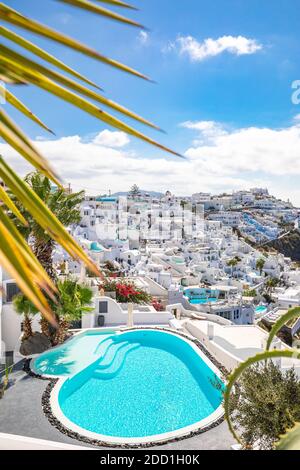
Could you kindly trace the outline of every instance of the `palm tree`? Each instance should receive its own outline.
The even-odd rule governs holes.
[[[53,132],[23,103],[12,93],[10,87],[21,85],[33,85],[79,108],[85,112],[107,124],[171,153],[180,156],[177,152],[172,151],[103,109],[102,105],[155,129],[159,128],[150,122],[109,99],[99,92],[100,88],[90,80],[36,44],[15,31],[1,25],[0,34],[7,41],[7,45],[0,44],[0,93],[10,104],[47,131]],[[42,201],[6,162],[0,155],[0,179],[4,184],[0,186],[0,199],[3,203],[0,208],[0,263],[10,273],[26,296],[31,299],[40,312],[52,320],[51,310],[44,292],[53,293],[57,289],[9,218],[7,212],[12,211],[26,227],[27,222],[24,218],[7,192],[6,187],[10,190],[42,228],[48,232],[53,240],[58,243],[75,259],[79,259],[85,263],[88,269],[96,273],[100,272],[86,254]],[[130,67],[114,60],[77,41],[30,18],[11,8],[7,0],[0,3],[0,21],[9,25],[62,45],[96,60],[128,73],[147,80],[146,76]],[[32,165],[60,187],[61,181],[47,161],[29,139],[4,110],[0,108],[0,137],[11,146]],[[122,8],[134,8],[121,0],[98,0],[97,4],[89,0],[56,0],[58,1],[134,27],[143,28],[140,24],[117,13],[98,5],[102,3]],[[31,58],[19,52],[19,48],[30,52]],[[63,73],[50,69],[48,64],[60,69]],[[76,77],[80,82],[72,80],[69,76]],[[43,59],[42,64],[34,58]],[[96,91],[85,85],[94,86]]]
[[[232,259],[227,262],[227,265],[231,267],[231,277],[233,277],[233,268],[236,267],[239,262],[239,259],[235,257],[235,258]]]
[[[32,336],[33,336],[32,325],[32,316],[37,314],[38,311],[32,302],[26,298],[24,294],[19,294],[14,297],[13,302],[15,311],[19,314],[24,316],[23,329],[23,335],[22,340],[25,340]]]
[[[278,285],[279,281],[279,279],[273,277],[268,279],[267,279],[266,283],[267,293],[270,294],[271,294],[274,288]]]
[[[76,223],[79,223],[81,219],[79,205],[82,201],[84,197],[84,192],[73,193],[69,194],[65,192],[62,188],[52,186],[50,180],[41,173],[37,171],[29,174],[25,178],[26,182],[41,199],[57,218],[63,226],[69,226]],[[39,261],[51,279],[55,280],[56,274],[53,265],[52,255],[55,246],[55,242],[48,232],[43,229],[40,225],[12,194],[11,198],[22,215],[27,222],[26,228],[20,223],[19,219],[12,215],[13,222],[18,228],[20,232],[32,246],[33,251]]]
[[[258,269],[260,273],[261,276],[265,263],[265,260],[262,258],[261,258],[257,260],[256,265],[256,269]]]
[[[62,281],[58,281],[57,286],[59,294],[59,298],[58,303],[53,306],[53,310],[55,313],[57,319],[58,327],[54,334],[53,341],[54,345],[60,344],[64,342],[69,328],[72,321],[79,320],[81,319],[83,313],[91,312],[93,308],[89,306],[91,303],[93,294],[90,288],[79,284],[76,280],[66,279]]]

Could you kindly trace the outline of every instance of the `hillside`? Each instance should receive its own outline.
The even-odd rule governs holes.
[[[290,258],[294,261],[300,261],[300,230],[295,229],[284,236],[278,239],[271,241],[264,245],[264,248],[268,247],[272,248]]]

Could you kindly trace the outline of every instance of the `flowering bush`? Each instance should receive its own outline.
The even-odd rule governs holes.
[[[164,308],[162,304],[159,300],[155,299],[153,299],[152,304],[152,305],[155,309],[155,310],[159,312],[164,311]]]
[[[106,279],[99,287],[99,289],[103,289],[106,292],[116,292],[116,298],[117,302],[124,303],[133,303],[137,304],[148,303],[151,301],[151,297],[148,293],[143,290],[136,287],[133,282],[123,281],[118,281],[110,279]]]

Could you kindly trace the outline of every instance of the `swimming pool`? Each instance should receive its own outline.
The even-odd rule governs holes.
[[[194,287],[190,287],[185,289],[184,290],[184,296],[188,299],[189,303],[195,305],[211,303],[218,302],[220,293],[218,289],[204,288]]]
[[[258,313],[263,313],[267,311],[267,307],[263,305],[259,305],[261,306],[257,306],[255,309],[255,312]]]
[[[222,399],[222,390],[224,386],[219,371],[198,348],[194,343],[174,333],[151,329],[140,329],[97,336],[98,344],[94,350],[97,335],[82,335],[75,341],[79,346],[90,341],[94,346],[87,349],[94,354],[93,361],[78,370],[79,366],[73,368],[78,371],[59,380],[52,391],[50,402],[53,414],[67,428],[89,438],[115,444],[152,442],[170,439],[174,437],[186,435],[195,430],[206,426],[223,416]],[[63,349],[62,355],[70,353],[70,357],[64,360],[74,363],[80,355],[77,350],[75,357],[70,352],[77,348]],[[38,371],[39,363],[45,366],[47,353],[43,353],[43,360],[34,362],[34,370]],[[62,371],[59,364],[57,372],[51,358],[51,370],[54,376]],[[85,355],[85,350],[80,352]]]
[[[212,302],[212,303],[217,301],[218,299],[213,297],[211,298],[189,298],[189,302],[192,304],[204,304]]]

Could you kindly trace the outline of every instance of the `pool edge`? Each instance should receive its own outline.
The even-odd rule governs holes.
[[[135,448],[150,447],[189,438],[207,431],[217,426],[223,422],[224,418],[224,412],[222,402],[217,409],[207,417],[196,423],[179,429],[175,431],[145,437],[125,438],[103,435],[89,431],[71,422],[62,412],[58,402],[58,394],[63,384],[69,377],[59,379],[51,377],[51,382],[44,393],[42,400],[43,409],[50,423],[63,433],[74,439],[79,440],[92,445],[104,447],[131,447]],[[122,333],[144,329],[145,330],[163,331],[180,337],[188,343],[214,372],[219,378],[229,373],[207,350],[200,341],[187,334],[167,328],[157,327],[144,327],[142,328],[132,328],[122,329]]]

